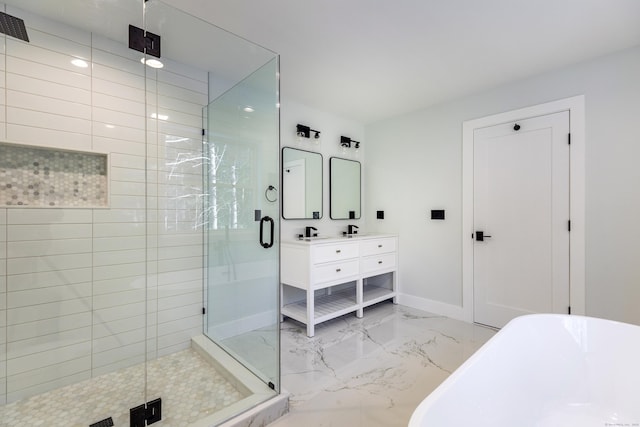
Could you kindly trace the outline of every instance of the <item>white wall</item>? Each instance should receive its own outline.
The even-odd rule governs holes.
[[[365,232],[364,222],[368,212],[366,209],[364,189],[367,185],[363,181],[362,204],[362,214],[360,220],[331,220],[329,208],[329,157],[340,157],[360,161],[362,165],[362,176],[364,181],[366,166],[364,160],[364,154],[368,143],[364,137],[364,124],[342,118],[332,114],[314,109],[287,99],[281,99],[281,119],[280,134],[281,148],[286,146],[321,153],[323,157],[323,217],[319,220],[281,220],[281,234],[282,240],[293,239],[298,234],[303,234],[305,226],[312,226],[318,229],[319,235],[325,235],[336,236],[345,231],[348,224],[354,224],[359,226],[361,232]],[[321,132],[321,140],[319,144],[313,143],[313,137],[299,142],[296,137],[296,124],[306,125]],[[346,156],[342,151],[340,144],[341,134],[362,143],[357,157],[353,148],[348,150]]]
[[[637,129],[640,106],[640,46],[614,54],[554,71],[410,114],[367,125],[365,135],[367,141],[365,182],[367,210],[386,209],[387,219],[375,222],[369,215],[366,226],[383,231],[400,232],[400,293],[426,301],[458,306],[462,304],[461,268],[461,154],[463,121],[572,96],[585,94],[586,112],[586,306],[588,315],[640,324],[640,311],[636,308],[640,297],[640,270],[638,242],[640,238],[640,199],[637,188],[640,178],[640,139]],[[430,221],[428,214],[434,208],[446,209],[446,221]]]
[[[31,44],[4,37],[0,61],[0,140],[22,144],[110,153],[110,209],[0,208],[0,404],[145,361],[145,350],[150,358],[189,347],[191,336],[202,332],[202,232],[194,225],[202,183],[200,170],[187,162],[176,166],[173,161],[201,153],[201,107],[207,103],[207,73],[164,59],[165,67],[155,79],[155,71],[146,80],[149,108],[145,112],[145,71],[138,54],[124,45],[8,7],[7,12],[25,19]],[[70,64],[72,57],[82,57],[92,66],[81,69]],[[156,111],[169,117],[167,121],[153,120],[144,116]]]

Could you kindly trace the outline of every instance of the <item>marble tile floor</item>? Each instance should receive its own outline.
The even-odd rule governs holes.
[[[269,427],[314,427],[327,426],[346,427],[407,426],[411,414],[420,402],[496,332],[490,329],[386,302],[366,309],[362,320],[350,314],[319,325],[313,338],[306,337],[304,325],[289,319],[282,323],[282,387],[290,393],[290,412]]]
[[[0,427],[22,426],[73,427],[83,427],[111,416],[116,426],[129,427],[129,408],[144,403],[144,388],[145,372],[144,365],[137,365],[87,380],[15,402],[0,407]],[[187,349],[149,362],[147,377],[149,386],[148,401],[160,396],[163,402],[161,427],[169,427],[186,426],[193,422],[203,418],[220,409],[238,401],[245,397],[216,371],[210,364],[192,349]]]

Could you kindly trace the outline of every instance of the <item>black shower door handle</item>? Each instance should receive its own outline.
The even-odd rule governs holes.
[[[264,217],[260,219],[260,243],[263,248],[270,248],[273,246],[274,238],[274,221],[271,217],[267,216]],[[263,233],[265,221],[270,223],[270,240],[268,243],[263,241]]]

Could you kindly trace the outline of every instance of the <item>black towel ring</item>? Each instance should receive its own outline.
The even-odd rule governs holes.
[[[267,201],[272,202],[272,203],[277,201],[277,187],[276,189],[273,185],[269,185],[265,191],[265,197]],[[269,192],[270,192],[273,191],[276,193],[272,200],[269,196]]]

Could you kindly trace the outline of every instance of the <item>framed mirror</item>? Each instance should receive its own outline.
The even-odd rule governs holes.
[[[361,215],[361,164],[357,161],[334,157],[330,157],[330,215],[331,219],[360,219]]]
[[[282,152],[282,215],[284,219],[320,219],[323,215],[323,204],[322,187],[323,183],[322,154],[288,147],[283,147]]]

